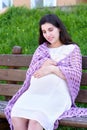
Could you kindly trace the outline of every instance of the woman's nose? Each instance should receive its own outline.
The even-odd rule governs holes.
[[[46,32],[46,36],[49,37],[50,35],[50,33],[48,32]]]

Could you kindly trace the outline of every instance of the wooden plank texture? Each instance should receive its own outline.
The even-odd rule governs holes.
[[[87,72],[83,72],[82,76],[81,85],[86,86],[87,86]]]
[[[21,88],[22,85],[14,84],[0,84],[0,95],[8,96],[12,96],[17,92],[19,88]]]
[[[86,90],[84,89],[85,90],[80,90],[76,100],[76,102],[85,103],[87,103],[87,88]]]
[[[83,69],[87,69],[87,56],[83,56],[82,59],[82,65]]]
[[[70,126],[80,128],[87,128],[87,116],[85,117],[75,117],[65,118],[59,121],[59,124],[65,126]]]
[[[22,55],[20,54],[16,55],[18,54],[13,55],[7,54],[9,55],[5,54],[3,54],[1,55],[0,53],[0,66],[15,66],[19,67],[17,66],[22,67],[27,66],[28,67],[30,63],[32,56],[33,55]]]
[[[11,54],[0,54],[0,66],[7,66],[5,65],[10,66],[15,66],[13,65],[18,66],[27,66],[28,67],[30,63],[32,56],[33,55],[29,55],[17,54],[19,55],[14,54],[10,55]],[[83,65],[83,68],[86,69],[87,69],[87,56],[83,56],[82,58],[83,62],[82,61]],[[19,63],[19,61],[20,61],[20,62]]]
[[[26,74],[26,70],[12,69],[0,69],[0,80],[13,81],[24,81]]]

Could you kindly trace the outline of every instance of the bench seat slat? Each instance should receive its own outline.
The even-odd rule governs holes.
[[[27,67],[26,66],[28,67],[30,63],[32,56],[30,55],[23,55],[19,54],[21,55],[13,54],[14,55],[7,54],[3,54],[1,55],[0,53],[0,66],[14,66],[14,65],[18,67],[18,66],[21,67],[25,67],[23,66]]]
[[[68,118],[65,118],[59,121],[60,125],[69,126],[81,128],[87,128],[87,117],[72,117]],[[1,103],[0,107],[0,111],[1,115],[0,113],[0,118],[5,118],[4,112],[4,108],[5,108],[7,104],[6,100],[5,102],[0,101],[0,105]]]
[[[0,69],[0,80],[13,81],[24,81],[26,73],[26,70],[12,69]]]
[[[87,116],[85,117],[75,117],[65,118],[59,121],[59,123],[60,125],[69,126],[81,128],[82,127],[83,128],[87,128]],[[0,113],[0,118],[5,118],[4,112],[4,108],[5,108],[8,102],[6,101],[0,101],[0,111],[1,115]]]
[[[18,90],[21,86],[22,85],[14,84],[0,84],[0,95],[9,96],[13,96]]]
[[[87,128],[87,117],[83,117],[85,116],[81,117],[75,117],[65,118],[59,121],[60,125],[67,126],[77,127],[80,128]]]

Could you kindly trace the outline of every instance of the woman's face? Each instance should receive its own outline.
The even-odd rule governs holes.
[[[51,44],[50,47],[56,47],[60,45],[61,44],[59,39],[60,31],[59,29],[52,24],[48,23],[44,23],[46,24],[42,24],[41,27],[42,32],[45,39]]]

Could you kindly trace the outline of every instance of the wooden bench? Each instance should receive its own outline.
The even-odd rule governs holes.
[[[32,56],[33,55],[25,55],[21,54],[21,48],[19,47],[14,47],[13,50],[13,54],[0,54],[0,95],[3,96],[4,100],[0,100],[0,130],[10,130],[9,126],[7,122],[3,111],[6,106],[7,103],[9,99],[10,98],[17,92],[23,82],[25,78],[26,71],[30,63]],[[76,102],[83,103],[87,104],[87,70],[86,72],[87,66],[87,56],[83,56],[82,61],[83,61],[82,64],[83,70],[86,70],[83,73],[82,77],[81,86],[82,86],[86,89],[81,89],[78,96],[76,100]],[[66,118],[59,121],[60,125],[65,126],[75,127],[80,128],[87,128],[87,117],[74,117],[72,118]]]

